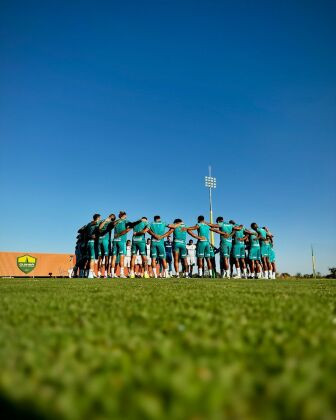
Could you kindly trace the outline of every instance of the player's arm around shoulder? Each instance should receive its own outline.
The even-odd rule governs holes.
[[[197,235],[192,231],[199,229],[198,228],[197,224],[196,226],[192,227],[187,229],[188,234],[194,238],[198,240],[205,240],[205,238]]]
[[[149,226],[147,233],[154,238],[158,240],[160,239],[159,235],[158,235],[152,231],[150,227]]]

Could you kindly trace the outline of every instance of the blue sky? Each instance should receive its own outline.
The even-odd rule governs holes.
[[[125,209],[133,220],[145,214],[150,218],[158,212],[167,222],[181,215],[188,224],[193,223],[197,215],[208,213],[208,195],[203,178],[210,163],[219,184],[214,196],[214,213],[247,225],[253,221],[268,226],[274,232],[279,271],[310,272],[310,243],[314,244],[318,270],[326,272],[328,267],[336,265],[335,128],[336,122],[336,5],[330,1],[287,1],[275,3],[267,1],[212,1],[74,2],[10,1],[0,5],[0,137],[1,145],[0,178],[2,191],[0,249],[27,252],[72,252],[77,228],[88,221],[96,210],[103,215]]]

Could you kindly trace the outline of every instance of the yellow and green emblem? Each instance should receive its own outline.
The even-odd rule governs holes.
[[[17,265],[20,270],[26,274],[27,274],[33,270],[36,266],[37,260],[38,259],[29,255],[22,255],[24,256],[17,257]]]

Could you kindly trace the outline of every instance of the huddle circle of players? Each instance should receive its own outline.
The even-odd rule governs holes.
[[[273,248],[273,236],[267,227],[260,228],[256,223],[251,223],[251,230],[232,221],[225,222],[223,217],[218,217],[215,223],[206,222],[203,216],[198,216],[196,225],[187,227],[181,219],[176,219],[170,224],[164,223],[158,215],[150,224],[145,216],[134,222],[129,221],[125,211],[119,211],[118,220],[114,214],[110,214],[106,219],[102,220],[100,214],[94,214],[92,221],[78,230],[76,246],[76,263],[72,273],[72,277],[85,277],[92,278],[97,277],[95,270],[97,268],[98,277],[111,278],[117,278],[117,267],[121,278],[126,278],[124,269],[125,265],[125,259],[129,258],[128,267],[129,278],[135,278],[135,266],[141,267],[136,276],[147,278],[160,276],[167,278],[172,277],[171,258],[167,258],[166,248],[168,243],[174,257],[174,266],[176,277],[181,277],[179,268],[181,263],[183,277],[192,277],[195,264],[197,259],[198,276],[203,278],[206,261],[209,277],[217,277],[215,254],[220,253],[221,274],[223,278],[230,278],[235,265],[236,278],[262,278],[275,279],[276,272],[275,255]],[[210,242],[210,232],[214,232],[220,235],[220,248],[215,248]],[[196,246],[191,239],[187,245],[187,234],[197,240]],[[133,230],[132,241],[127,241],[127,234]],[[131,258],[127,255],[130,248]],[[146,234],[151,236],[146,241]],[[172,234],[173,242],[169,241]],[[164,238],[169,238],[165,243]]]

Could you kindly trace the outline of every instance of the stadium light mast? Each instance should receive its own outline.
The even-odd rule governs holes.
[[[313,245],[311,245],[312,262],[313,277],[316,279],[316,262],[314,252]]]
[[[205,187],[209,188],[209,195],[210,215],[210,223],[213,223],[213,219],[212,202],[212,189],[215,189],[216,187],[216,178],[212,177],[211,170],[212,169],[210,165],[209,167],[209,175],[207,176],[205,176]],[[212,231],[210,236],[211,240],[211,244],[214,245],[214,234]]]

